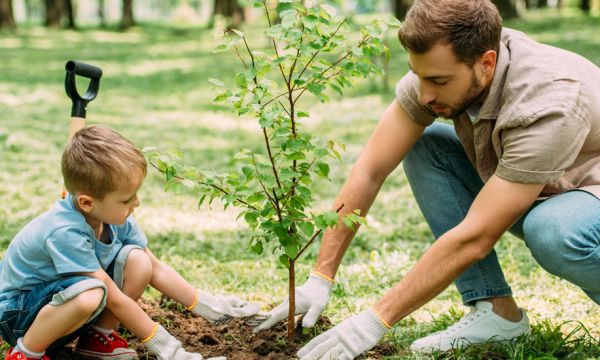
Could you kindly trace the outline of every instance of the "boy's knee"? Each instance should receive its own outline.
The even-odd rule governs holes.
[[[76,306],[81,313],[85,315],[90,315],[97,311],[102,304],[105,296],[105,288],[94,288],[83,292],[71,300]]]
[[[139,249],[133,249],[129,254],[126,262],[125,269],[125,273],[133,271],[136,278],[141,279],[147,280],[149,283],[152,276],[153,269],[151,259],[143,250]],[[127,279],[128,275],[124,278]]]

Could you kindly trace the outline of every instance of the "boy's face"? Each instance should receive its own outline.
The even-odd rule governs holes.
[[[124,180],[119,183],[116,190],[105,195],[103,199],[91,198],[91,206],[84,210],[87,214],[88,221],[99,222],[109,224],[119,225],[124,223],[128,216],[132,214],[135,208],[139,206],[140,202],[137,193],[143,182],[144,177],[142,171],[135,169],[136,174],[132,174],[131,179]]]

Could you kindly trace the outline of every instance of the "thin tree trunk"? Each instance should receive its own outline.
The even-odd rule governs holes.
[[[123,8],[121,26],[122,29],[126,29],[134,25],[135,25],[135,23],[133,13],[133,0],[123,0]]]
[[[214,4],[212,18],[211,16],[210,24],[214,24],[214,19],[216,15],[220,15],[228,19],[228,28],[239,28],[241,24],[245,20],[245,16],[243,7],[239,5],[238,0],[214,0]]]
[[[412,0],[391,0],[391,5],[394,15],[397,19],[402,20],[404,19],[409,9],[412,4]]]
[[[73,4],[72,0],[65,0],[65,8],[64,8],[67,18],[67,28],[72,29],[76,29],[74,10]]]
[[[16,24],[14,18],[12,4],[12,0],[0,0],[0,29],[6,28],[11,29],[16,28]]]
[[[46,13],[45,20],[45,26],[52,28],[59,28],[61,24],[62,12],[64,8],[64,0],[45,0]]]
[[[517,18],[519,16],[514,3],[512,0],[494,0],[493,2],[495,3],[502,17],[505,19]]]
[[[290,259],[289,264],[288,274],[289,273],[288,279],[289,285],[289,307],[287,328],[288,342],[290,344],[294,343],[295,320],[295,262]]]
[[[581,0],[580,7],[581,10],[587,13],[589,13],[591,8],[590,0]]]
[[[98,0],[98,11],[97,13],[99,18],[100,26],[101,27],[103,28],[106,27],[106,21],[104,9],[105,7],[105,1],[103,0]]]

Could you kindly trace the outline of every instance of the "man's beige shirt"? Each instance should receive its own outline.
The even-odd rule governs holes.
[[[600,198],[600,68],[577,54],[536,42],[520,32],[505,27],[502,36],[495,74],[489,92],[476,118],[472,120],[465,112],[453,120],[455,129],[468,157],[485,183],[494,174],[510,182],[546,184],[540,196],[545,197],[574,189],[581,189],[589,192]],[[414,73],[410,72],[399,81],[396,90],[397,101],[415,121],[426,126],[435,121],[435,113],[418,103],[419,79]]]

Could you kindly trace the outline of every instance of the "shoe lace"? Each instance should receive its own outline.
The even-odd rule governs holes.
[[[457,322],[446,329],[443,333],[449,334],[453,333],[468,326],[483,315],[487,314],[488,310],[480,310],[472,306],[470,312],[463,317]]]

